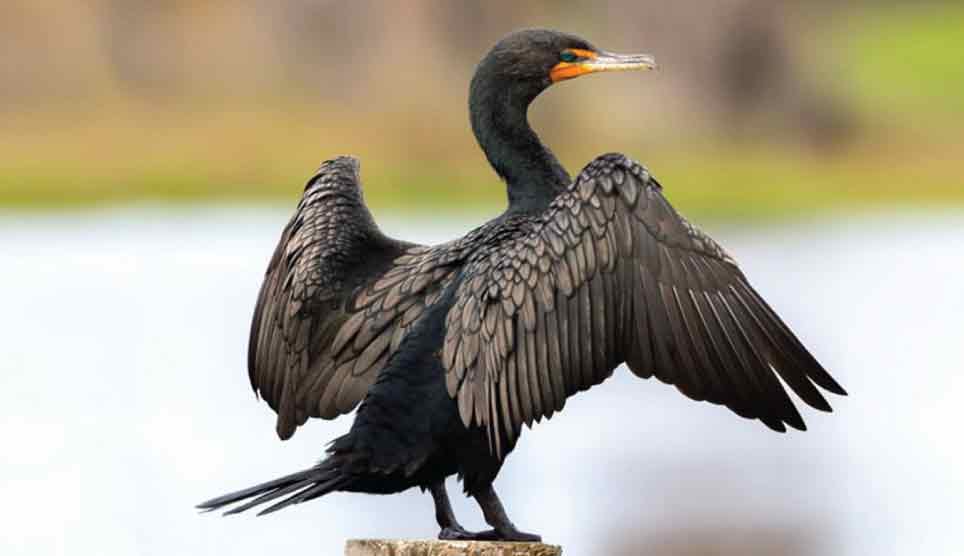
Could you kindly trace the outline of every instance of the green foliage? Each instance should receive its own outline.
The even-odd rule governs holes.
[[[916,2],[891,5],[885,10],[863,12],[848,25],[838,29],[838,41],[849,45],[849,53],[846,59],[848,76],[855,84],[858,98],[867,109],[897,113],[901,119],[912,120],[923,116],[933,123],[948,114],[964,115],[964,2]],[[943,121],[959,127],[959,121]]]

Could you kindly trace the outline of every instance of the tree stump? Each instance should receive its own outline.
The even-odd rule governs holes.
[[[558,546],[534,543],[463,541],[417,540],[372,540],[350,540],[346,543],[345,556],[561,556],[562,548]]]

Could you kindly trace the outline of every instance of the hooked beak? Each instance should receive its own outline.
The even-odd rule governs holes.
[[[653,56],[648,54],[618,54],[606,52],[589,52],[589,56],[582,60],[573,63],[561,62],[554,66],[550,72],[551,81],[556,82],[577,77],[591,73],[618,71],[638,71],[659,69]]]

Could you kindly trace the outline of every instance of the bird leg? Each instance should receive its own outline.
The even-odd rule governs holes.
[[[429,488],[435,504],[436,521],[441,529],[438,538],[442,540],[496,540],[498,536],[494,530],[475,533],[467,531],[458,523],[451,505],[443,479],[442,480],[432,484]]]
[[[483,512],[486,522],[493,527],[499,540],[518,542],[541,542],[541,536],[519,531],[508,517],[493,487],[490,485],[474,495]]]

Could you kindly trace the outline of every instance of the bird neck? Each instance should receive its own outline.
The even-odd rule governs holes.
[[[476,75],[471,85],[469,104],[472,128],[476,138],[492,167],[506,183],[510,210],[537,211],[545,208],[558,193],[569,185],[571,178],[556,157],[540,140],[528,123],[527,113],[530,103],[544,88],[523,84],[505,84],[489,78],[484,73]]]

